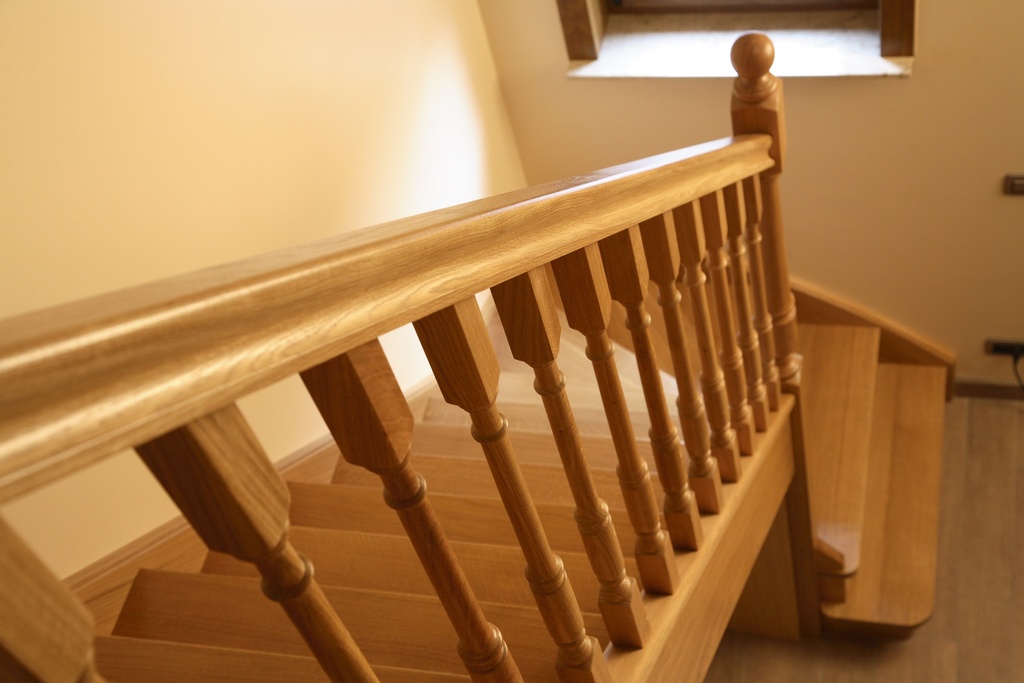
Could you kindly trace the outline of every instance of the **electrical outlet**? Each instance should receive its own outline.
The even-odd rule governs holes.
[[[1024,342],[996,340],[986,340],[985,345],[985,352],[990,355],[1003,355],[1017,357],[1024,357]]]

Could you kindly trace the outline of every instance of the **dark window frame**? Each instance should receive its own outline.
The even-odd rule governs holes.
[[[866,8],[877,7],[879,12],[879,28],[882,57],[910,57],[914,56],[916,0],[557,0],[558,7],[569,58],[576,60],[592,60],[597,58],[609,13],[689,12],[730,11],[816,11],[824,8],[837,9]]]

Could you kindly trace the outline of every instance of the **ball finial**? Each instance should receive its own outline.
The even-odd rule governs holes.
[[[768,36],[762,33],[747,33],[737,39],[732,48],[731,59],[734,68],[741,79],[752,82],[757,81],[767,74],[773,63],[775,55],[774,47]]]

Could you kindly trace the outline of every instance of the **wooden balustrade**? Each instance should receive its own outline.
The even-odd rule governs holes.
[[[279,602],[329,677],[336,682],[374,682],[378,679],[313,577],[313,568],[308,559],[298,554],[288,539],[289,493],[238,408],[232,404],[135,448],[140,456],[209,548],[254,564],[262,577],[265,596]]]
[[[646,592],[674,594],[679,582],[678,571],[670,543],[661,527],[657,503],[647,464],[638,452],[631,418],[628,411],[614,357],[614,347],[607,334],[611,308],[611,300],[598,246],[593,244],[554,261],[551,265],[569,327],[585,335],[586,353],[592,363],[618,462],[617,475],[631,524],[636,534],[634,553],[640,577]]]
[[[630,647],[642,647],[650,632],[650,626],[635,580],[627,575],[624,558],[607,505],[598,495],[583,449],[575,419],[565,389],[566,381],[557,364],[561,330],[556,309],[544,269],[538,268],[496,286],[491,290],[513,357],[531,366],[535,373],[535,388],[542,400],[576,507],[575,517],[590,564],[600,584],[598,604],[613,644]]]
[[[96,672],[94,662],[93,619],[87,610],[13,531],[0,518],[0,637],[0,680],[9,683],[103,683],[104,679]]]
[[[749,279],[749,269],[744,234],[746,219],[742,185],[738,183],[725,187],[722,192],[725,209],[731,283],[736,305],[737,341],[742,354],[742,363],[746,377],[748,401],[756,430],[765,431],[767,427],[768,411],[767,394],[763,378],[763,370],[757,333],[754,328]]]
[[[598,641],[586,633],[581,612],[560,558],[552,551],[519,467],[508,433],[508,423],[495,406],[499,373],[497,358],[487,335],[486,327],[474,298],[469,298],[413,323],[442,394],[446,401],[467,411],[471,417],[473,438],[481,445],[502,501],[527,562],[526,576],[545,624],[557,647],[558,653],[556,667],[560,679],[567,682],[586,681],[611,681]]]
[[[640,231],[650,277],[659,289],[658,301],[663,313],[673,368],[678,387],[677,408],[685,446],[690,459],[689,478],[700,512],[713,513],[720,512],[723,501],[722,485],[717,462],[711,455],[710,433],[703,399],[692,371],[684,332],[681,296],[676,283],[681,263],[677,236],[671,212],[666,212],[640,223]]]
[[[751,291],[753,302],[753,323],[758,336],[758,342],[761,355],[763,379],[769,409],[773,411],[778,410],[780,386],[778,369],[775,362],[775,346],[772,319],[768,309],[760,227],[762,208],[760,179],[757,175],[743,179],[742,184],[746,219],[744,233],[747,250]]]
[[[752,453],[754,428],[751,409],[747,400],[746,382],[742,355],[737,343],[731,288],[729,283],[728,260],[725,250],[725,227],[723,220],[725,213],[722,193],[717,191],[699,199],[706,242],[706,265],[711,285],[719,330],[720,350],[719,358],[725,382],[730,412],[730,422],[736,434],[738,448],[743,455]]]
[[[689,295],[701,363],[700,383],[702,388],[711,434],[711,450],[719,465],[721,477],[724,481],[738,481],[742,473],[735,430],[731,426],[724,376],[719,364],[712,328],[710,309],[705,286],[706,279],[701,266],[705,256],[705,237],[699,203],[691,202],[673,209],[673,217],[677,232],[683,269],[681,275]]]
[[[414,418],[378,340],[373,340],[345,354],[301,373],[301,377],[347,462],[366,468],[379,475],[384,486],[386,503],[396,511],[439,599],[459,638],[458,651],[473,681],[499,683],[523,680],[499,630],[487,620],[426,495],[426,483],[409,462]]]
[[[665,493],[664,512],[667,527],[674,546],[686,549],[699,548],[704,537],[694,494],[689,485],[686,467],[683,462],[678,433],[669,413],[653,344],[649,332],[650,318],[644,303],[647,291],[648,273],[638,224],[599,242],[600,249],[611,296],[626,308],[625,326],[630,332],[646,404],[651,421],[650,440],[661,486]]]
[[[773,332],[776,349],[776,361],[782,385],[798,385],[802,359],[799,353],[795,300],[790,287],[779,196],[779,178],[784,166],[786,143],[782,81],[769,72],[774,59],[774,47],[765,35],[748,34],[737,40],[732,49],[732,63],[738,75],[734,82],[731,112],[734,134],[764,133],[773,137],[769,153],[776,164],[760,175],[763,206],[761,229],[767,303],[773,319]]]

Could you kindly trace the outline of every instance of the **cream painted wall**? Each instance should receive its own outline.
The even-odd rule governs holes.
[[[967,3],[951,0],[919,2],[919,45],[912,78],[787,79],[786,85],[789,150],[782,188],[786,232],[793,273],[894,319],[957,352],[960,378],[1013,383],[1008,360],[984,357],[981,344],[986,337],[1024,339],[1024,198],[1000,195],[1003,175],[1024,170],[1024,87],[1011,68],[1018,60],[1024,3],[1014,0]],[[554,0],[479,0],[528,179],[533,184],[728,135],[730,83],[725,79],[569,80],[565,76],[567,62]]]
[[[0,315],[6,316],[521,187],[524,176],[477,5],[469,0],[252,0],[99,0],[87,3],[5,0],[0,6]],[[176,511],[131,453],[110,459],[96,469],[6,506],[2,513],[60,575],[66,575],[171,517]],[[296,379],[244,400],[242,407],[271,455],[278,459],[327,432]],[[386,345],[406,388],[429,372],[411,333],[399,331]]]

